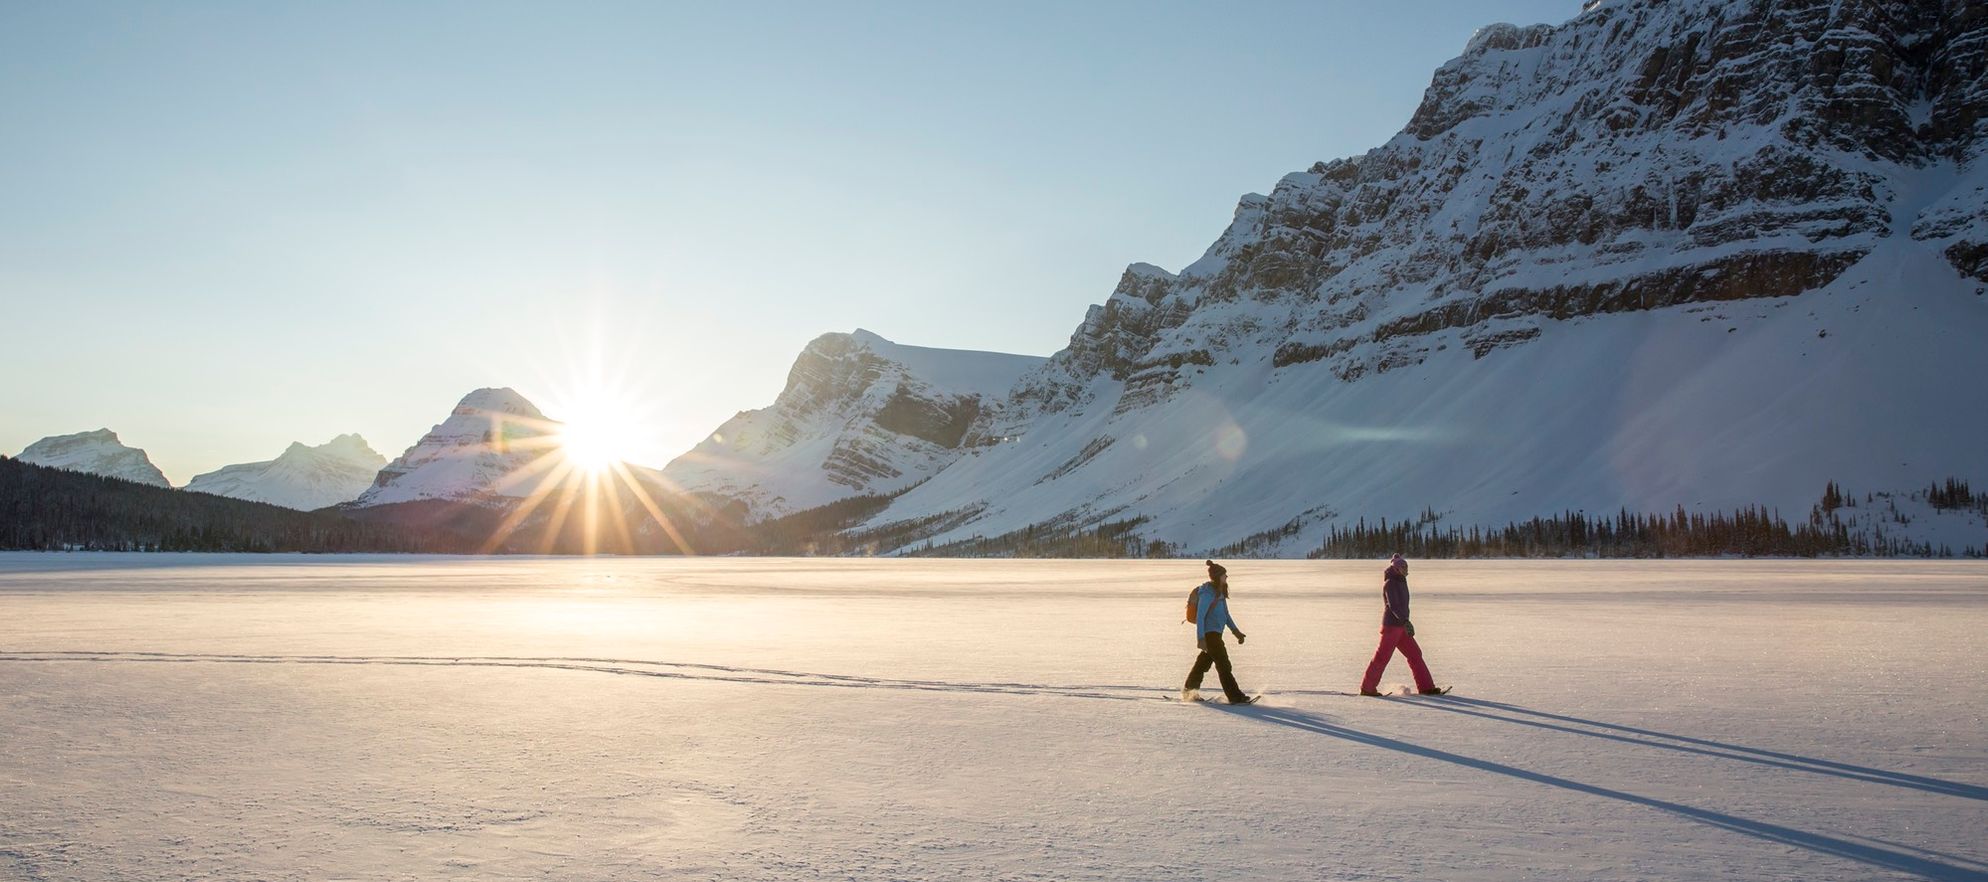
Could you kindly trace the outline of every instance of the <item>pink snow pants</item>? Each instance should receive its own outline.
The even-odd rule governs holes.
[[[1431,674],[1424,660],[1419,646],[1413,637],[1408,636],[1404,628],[1397,626],[1383,626],[1380,631],[1380,643],[1363,679],[1361,686],[1361,691],[1376,691],[1383,673],[1397,647],[1408,662],[1418,690],[1427,691],[1436,688]]]

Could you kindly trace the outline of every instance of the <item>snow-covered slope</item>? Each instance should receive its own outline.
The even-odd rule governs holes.
[[[315,447],[293,442],[278,458],[268,461],[231,465],[192,478],[185,490],[268,503],[306,511],[353,500],[372,485],[386,458],[372,449],[358,434],[343,434]]]
[[[483,388],[466,395],[447,418],[377,473],[374,483],[351,504],[360,507],[429,499],[496,503],[529,495],[547,475],[558,454],[554,441],[559,425],[546,419],[531,402],[509,388]]]
[[[791,369],[786,387],[769,408],[740,413],[663,471],[667,481],[683,490],[740,500],[754,519],[775,516],[856,495],[892,493],[935,475],[966,451],[989,440],[969,431],[987,404],[1002,399],[1020,376],[1044,362],[1037,357],[899,345],[860,328],[853,333],[827,333],[808,344]]]
[[[161,487],[169,487],[170,483],[159,469],[153,465],[143,450],[123,445],[114,431],[103,429],[67,435],[45,437],[28,446],[16,458],[26,463],[100,475]]]
[[[1988,92],[1988,19],[1977,4],[1810,0],[1773,4],[1630,0],[1595,4],[1562,26],[1487,26],[1434,79],[1407,128],[1379,149],[1286,176],[1270,195],[1244,196],[1226,233],[1179,275],[1136,263],[1057,354],[969,432],[1010,442],[978,448],[894,502],[869,525],[943,524],[935,542],[1053,523],[1077,525],[1141,518],[1140,535],[1207,549],[1298,519],[1307,545],[1331,518],[1410,517],[1428,507],[1458,523],[1494,523],[1569,509],[1667,511],[1768,503],[1799,519],[1831,478],[1873,490],[1908,490],[1948,476],[1988,480],[1988,345],[1988,162],[1983,162]]]

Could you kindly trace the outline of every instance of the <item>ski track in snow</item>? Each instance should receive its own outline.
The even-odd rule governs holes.
[[[154,662],[264,664],[377,665],[464,667],[537,668],[671,679],[790,686],[864,688],[1054,696],[1101,700],[1165,700],[1154,685],[1059,685],[997,682],[988,683],[898,679],[679,662],[587,657],[253,655],[117,651],[62,651],[46,652],[0,651],[0,662]],[[1313,690],[1304,694],[1349,694]]]

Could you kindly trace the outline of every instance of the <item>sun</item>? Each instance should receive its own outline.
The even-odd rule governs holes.
[[[589,474],[598,474],[612,469],[635,455],[642,441],[642,433],[632,409],[627,403],[610,400],[609,396],[595,394],[583,397],[565,408],[557,435],[557,440],[564,457],[576,469]]]
[[[541,554],[563,547],[584,553],[697,553],[675,520],[707,509],[654,466],[662,401],[652,385],[661,375],[637,371],[634,359],[640,348],[611,346],[606,324],[596,321],[583,345],[574,345],[557,326],[551,329],[558,345],[538,346],[533,353],[557,357],[556,365],[540,364],[544,417],[503,416],[500,421],[517,428],[516,438],[503,434],[511,449],[535,450],[528,462],[513,466],[494,490],[518,500],[482,543],[484,554],[536,544]],[[520,530],[538,537],[535,543],[513,541]]]

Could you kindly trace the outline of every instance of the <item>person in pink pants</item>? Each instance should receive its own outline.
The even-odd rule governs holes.
[[[1409,618],[1409,593],[1407,585],[1408,562],[1399,554],[1395,554],[1385,572],[1383,583],[1384,611],[1379,645],[1361,683],[1360,694],[1366,696],[1380,696],[1378,688],[1381,677],[1397,647],[1409,664],[1419,693],[1426,695],[1446,693],[1447,689],[1437,687],[1414,638],[1414,628]]]

